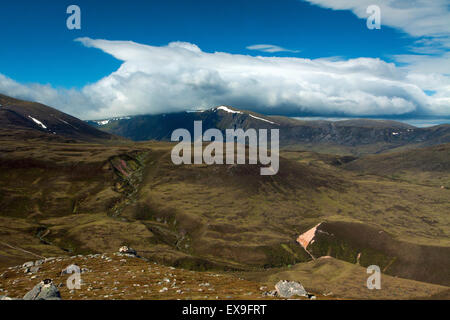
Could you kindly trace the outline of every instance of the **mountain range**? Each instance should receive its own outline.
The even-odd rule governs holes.
[[[338,153],[355,155],[384,152],[390,150],[430,146],[450,142],[450,125],[446,124],[427,128],[419,128],[400,122],[385,120],[378,120],[358,119],[339,121],[306,121],[280,116],[267,116],[248,111],[243,111],[227,106],[220,106],[208,110],[154,115],[146,115],[95,121],[88,121],[88,123],[106,132],[124,137],[136,141],[146,141],[150,140],[169,141],[174,130],[180,128],[188,129],[192,134],[194,121],[202,121],[204,130],[215,128],[222,130],[240,128],[246,130],[250,128],[259,129],[280,129],[280,145],[284,147],[294,146],[309,150],[324,152],[331,150]]]

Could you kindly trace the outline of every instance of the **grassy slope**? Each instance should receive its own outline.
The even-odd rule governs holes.
[[[289,268],[274,269],[266,272],[256,272],[243,274],[242,276],[250,280],[255,279],[265,282],[269,287],[281,280],[299,281],[308,291],[319,293],[328,297],[337,297],[341,299],[427,299],[431,298],[440,299],[450,299],[450,287],[435,285],[390,276],[382,273],[381,278],[381,290],[369,290],[366,285],[367,278],[370,276],[363,267],[329,257],[322,257],[322,258],[312,261],[295,265]]]
[[[416,184],[422,184],[434,186],[443,186],[450,189],[450,144],[435,146],[421,149],[393,152],[387,154],[366,156],[345,165],[345,169],[366,174],[378,175],[388,177],[393,179],[407,181]]]
[[[196,272],[150,263],[140,259],[128,257],[123,257],[112,254],[100,254],[96,256],[60,257],[42,264],[39,271],[35,274],[24,275],[23,268],[0,269],[0,293],[16,298],[21,298],[41,280],[51,278],[56,285],[62,285],[60,292],[63,300],[139,300],[180,299],[195,300],[199,299],[224,300],[242,299],[247,300],[255,300],[268,299],[262,295],[260,282],[244,280],[231,275],[208,272]],[[90,271],[81,274],[81,289],[72,291],[67,288],[66,283],[69,275],[61,275],[61,271],[73,264]],[[168,291],[160,292],[164,287]],[[319,299],[324,298],[318,295]]]
[[[4,166],[0,173],[0,193],[2,224],[0,240],[45,256],[53,256],[61,253],[114,252],[121,244],[131,245],[148,258],[172,265],[197,269],[254,269],[282,266],[310,260],[309,256],[294,242],[297,236],[319,222],[326,221],[360,222],[385,230],[398,239],[416,243],[449,247],[449,241],[448,190],[346,171],[329,164],[328,157],[317,157],[312,153],[289,153],[281,160],[280,173],[274,177],[260,177],[258,168],[251,166],[174,166],[170,160],[171,143],[149,143],[105,146],[92,144],[30,143],[7,139],[2,141],[0,163]],[[2,265],[9,265],[32,258],[1,245]],[[119,168],[123,159],[130,167],[130,176],[126,178]]]

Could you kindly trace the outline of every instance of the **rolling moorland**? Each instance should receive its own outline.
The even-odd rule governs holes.
[[[131,246],[148,261],[134,261],[129,265],[114,261],[110,268],[94,262],[85,263],[93,272],[106,273],[104,282],[111,281],[119,269],[121,277],[133,268],[156,263],[161,269],[171,267],[203,280],[211,272],[221,274],[256,299],[258,286],[270,286],[282,279],[296,280],[320,298],[360,299],[450,298],[450,168],[450,125],[421,129],[390,121],[353,120],[340,123],[317,122],[311,123],[280,117],[269,117],[231,108],[170,115],[130,117],[94,127],[46,106],[0,96],[0,275],[0,288],[22,294],[34,286],[28,275],[12,275],[8,268],[41,257],[71,257],[77,255],[115,253],[121,245]],[[204,119],[204,128],[280,128],[280,172],[274,176],[259,176],[259,165],[174,165],[169,155],[174,144],[167,141],[173,128],[192,128],[193,120]],[[383,273],[382,290],[368,290],[365,285],[367,277],[365,267],[373,264],[379,265]],[[119,298],[175,298],[172,294],[157,294],[140,292]],[[314,240],[305,248],[297,242],[298,237],[315,227]],[[65,298],[103,298],[110,295],[104,290],[95,297],[87,293],[65,294]],[[246,298],[235,293],[208,295],[208,298]],[[18,280],[25,282],[15,289],[10,286]],[[197,294],[185,298],[206,298]],[[45,270],[34,279],[46,276]]]

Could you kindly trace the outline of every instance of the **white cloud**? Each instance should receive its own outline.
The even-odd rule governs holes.
[[[335,10],[350,10],[358,17],[365,20],[369,15],[366,11],[368,6],[373,5],[378,5],[381,10],[381,24],[399,29],[414,37],[428,37],[429,40],[432,39],[443,42],[450,47],[450,10],[448,0],[303,0],[313,4]]]
[[[445,74],[450,75],[450,52],[440,55],[414,55],[410,54],[402,55],[395,55],[394,57],[397,62],[405,64],[409,67],[407,68],[416,72],[424,73],[428,73]]]
[[[449,69],[450,65],[448,53],[450,46],[450,4],[448,0],[302,0],[325,8],[336,10],[347,10],[352,11],[359,19],[367,19],[369,15],[366,9],[371,5],[376,5],[380,7],[381,19],[382,26],[388,26],[402,31],[417,40],[408,49],[415,54],[396,56],[397,62],[406,63],[411,62],[408,69],[420,72],[436,72],[436,67],[440,64],[445,68]],[[438,68],[437,72],[442,73]]]
[[[80,90],[57,89],[41,85],[22,85],[0,74],[0,92],[10,95],[42,102],[84,119],[100,119],[109,117],[188,110],[199,107],[206,108],[219,105],[226,105],[274,113],[287,112],[304,112],[325,115],[337,114],[358,116],[397,115],[408,113],[450,115],[450,94],[449,77],[438,73],[431,74],[412,71],[378,59],[364,58],[347,60],[339,59],[311,59],[271,57],[256,57],[219,52],[211,53],[203,52],[197,45],[181,42],[175,42],[163,47],[150,46],[127,41],[112,41],[83,38],[77,40],[88,47],[98,48],[124,62],[119,69],[97,82],[86,86]],[[430,80],[434,81],[436,94],[430,97],[424,93]]]
[[[54,89],[51,85],[33,84],[21,84],[9,78],[4,75],[0,74],[0,93],[14,97],[38,102],[52,106],[60,110],[76,116],[80,116],[88,114],[92,109],[96,107],[93,99],[81,91],[73,89]]]
[[[257,44],[255,45],[247,46],[246,49],[260,51],[269,53],[286,52],[297,53],[301,51],[296,50],[292,50],[284,48],[279,46],[268,44]]]

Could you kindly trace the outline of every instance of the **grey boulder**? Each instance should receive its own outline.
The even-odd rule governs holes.
[[[54,285],[50,279],[46,279],[38,284],[22,298],[25,300],[61,300],[60,292],[59,292],[58,288]]]
[[[308,295],[307,291],[304,288],[300,283],[293,281],[280,280],[275,286],[275,288],[278,294],[278,296],[285,298],[289,298],[293,296],[302,296],[307,297]]]

